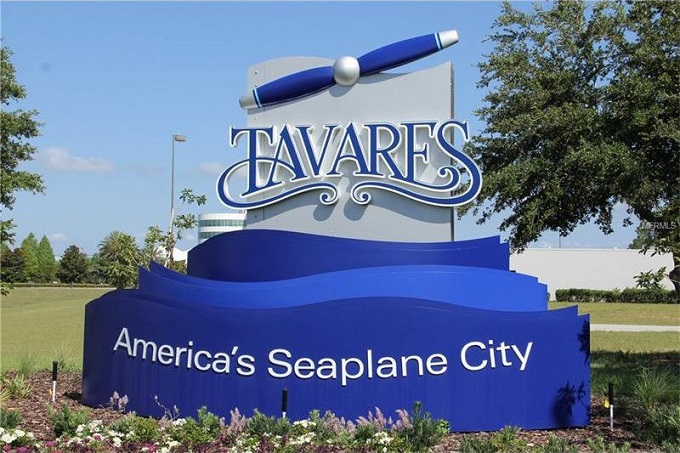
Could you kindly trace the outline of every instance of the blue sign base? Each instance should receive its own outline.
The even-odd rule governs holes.
[[[280,415],[281,391],[288,388],[288,417],[303,420],[314,408],[353,420],[379,407],[387,416],[420,400],[433,417],[449,420],[453,431],[494,431],[508,425],[529,429],[585,426],[590,420],[589,317],[578,315],[576,307],[548,312],[545,287],[531,277],[509,272],[502,264],[508,247],[496,238],[439,244],[392,244],[290,233],[247,231],[219,235],[198,246],[189,258],[191,276],[178,274],[156,265],[140,272],[140,289],[114,291],[86,305],[83,401],[90,406],[107,406],[114,391],[129,397],[128,409],[147,416],[164,415],[157,401],[167,407],[177,406],[183,415],[193,415],[201,406],[226,417],[234,407],[246,415],[255,409],[269,415]],[[210,266],[201,260],[201,256],[219,257],[230,266]],[[250,251],[246,256],[229,247],[236,243]],[[218,270],[229,268],[229,281]],[[259,267],[249,260],[263,258]],[[341,255],[333,253],[335,247],[345,250]],[[211,280],[201,276],[212,271]],[[259,269],[257,276],[246,271]],[[475,259],[473,266],[464,260]]]

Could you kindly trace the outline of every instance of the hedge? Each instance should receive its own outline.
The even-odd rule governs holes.
[[[18,282],[13,282],[8,284],[15,288],[27,287],[34,288],[52,287],[59,288],[57,287],[76,288],[110,288],[114,289],[116,288],[108,284],[84,283],[32,283]]]
[[[557,302],[584,302],[639,303],[662,303],[675,304],[680,303],[680,296],[674,291],[646,289],[628,288],[622,290],[606,290],[580,289],[573,288],[569,289],[559,289],[555,292]]]

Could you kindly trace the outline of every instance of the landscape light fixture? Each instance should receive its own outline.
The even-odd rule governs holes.
[[[58,365],[58,361],[53,361],[52,364],[52,385],[51,398],[53,404],[56,400],[57,383]]]

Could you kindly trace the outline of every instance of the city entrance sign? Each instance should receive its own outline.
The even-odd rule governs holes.
[[[86,305],[83,401],[93,406],[106,406],[113,392],[128,396],[128,408],[142,415],[162,416],[164,407],[176,406],[187,415],[203,406],[224,416],[235,408],[248,415],[256,409],[268,415],[279,415],[282,390],[286,388],[288,417],[300,420],[316,409],[354,420],[379,407],[386,415],[420,401],[433,417],[447,419],[453,431],[497,430],[509,425],[527,429],[584,426],[590,421],[589,317],[579,315],[576,307],[548,311],[546,286],[535,278],[509,271],[509,245],[494,237],[453,242],[451,208],[472,201],[481,189],[482,175],[476,163],[461,150],[471,133],[466,122],[453,119],[453,77],[450,63],[402,75],[382,72],[446,48],[458,40],[457,33],[452,31],[421,36],[382,47],[355,59],[284,58],[257,64],[248,70],[249,89],[240,102],[247,111],[247,125],[229,128],[229,148],[245,147],[245,158],[227,168],[217,180],[217,196],[226,206],[247,210],[246,229],[214,236],[190,251],[186,276],[154,263],[140,271],[139,289],[114,291]]]

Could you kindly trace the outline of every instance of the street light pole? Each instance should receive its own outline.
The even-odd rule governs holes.
[[[170,224],[169,231],[172,236],[174,233],[174,200],[175,196],[174,191],[175,167],[175,142],[186,142],[186,136],[179,134],[172,134],[172,148],[171,171],[171,192],[170,215]],[[168,252],[172,255],[172,249]],[[170,256],[170,261],[172,261],[172,256]]]

